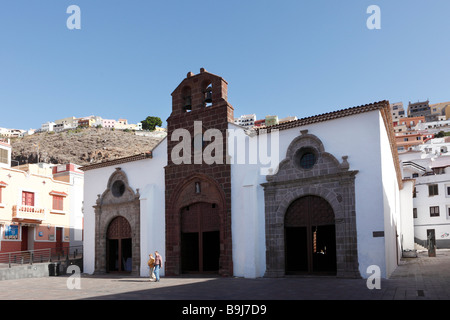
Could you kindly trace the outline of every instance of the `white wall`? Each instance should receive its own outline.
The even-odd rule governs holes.
[[[265,182],[265,177],[259,174],[260,166],[255,164],[233,164],[231,167],[231,183],[232,187],[231,192],[232,201],[231,205],[232,213],[232,235],[233,267],[234,275],[239,277],[254,278],[264,276],[265,268],[265,225],[264,202],[264,193],[260,184]],[[251,138],[247,136],[247,147],[250,143],[254,143],[257,137]],[[243,130],[230,122],[229,129],[238,130]],[[234,150],[239,150],[243,151],[237,146]],[[233,158],[232,163],[237,160]]]
[[[71,235],[71,246],[76,245],[82,245],[83,237],[83,205],[84,183],[84,173],[71,173],[70,199],[71,197],[70,206],[70,226],[72,234]]]
[[[384,122],[380,113],[379,117],[380,147],[381,162],[382,168],[381,173],[383,189],[384,209],[384,233],[386,257],[386,269],[382,276],[389,277],[396,267],[401,256],[401,231],[402,227],[401,223],[400,194],[398,180],[388,136]]]
[[[163,258],[165,257],[165,199],[164,176],[164,167],[167,162],[167,141],[165,138],[153,151],[153,158],[125,163],[118,165],[91,170],[85,172],[84,182],[85,186],[84,195],[84,272],[92,274],[95,268],[95,214],[93,206],[96,205],[97,195],[102,193],[106,190],[108,180],[115,171],[116,167],[120,166],[122,170],[127,176],[130,187],[135,191],[139,189],[141,205],[141,231],[141,257],[140,276],[148,276],[149,271],[147,265],[148,256],[150,252],[159,251]],[[160,274],[164,277],[164,268],[162,268]]]
[[[413,207],[413,200],[412,196],[414,187],[414,180],[403,181],[403,188],[400,192],[401,212],[401,234],[400,238],[401,246],[402,250],[415,250],[414,241],[414,230]]]

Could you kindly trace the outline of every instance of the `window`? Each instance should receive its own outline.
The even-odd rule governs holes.
[[[413,198],[416,198],[417,194],[416,186],[415,188],[414,186],[413,194]]]
[[[428,186],[429,190],[429,196],[433,196],[438,195],[438,185],[436,184],[432,185],[430,185]]]
[[[23,191],[22,194],[22,205],[30,206],[34,206],[34,194],[33,192],[29,192]]]
[[[52,208],[51,212],[53,213],[64,214],[64,212],[62,212],[64,209],[64,198],[68,196],[68,194],[64,192],[58,191],[52,191],[49,193],[52,197]]]
[[[294,161],[295,165],[302,169],[310,169],[316,164],[317,160],[317,155],[316,151],[312,148],[308,147],[298,149],[294,156]]]
[[[412,177],[415,178],[419,177],[418,173],[414,173],[413,172]]]
[[[64,198],[63,196],[59,196],[53,195],[53,210],[56,210],[63,211],[63,202]]]
[[[413,208],[413,218],[417,218],[417,208]]]
[[[450,186],[447,186],[447,196],[450,196]]]
[[[117,180],[112,184],[111,191],[114,197],[121,197],[124,193],[126,188],[124,182],[120,180]]]
[[[439,216],[439,206],[432,206],[434,207],[430,207],[430,217],[434,217]]]
[[[314,154],[312,153],[306,153],[301,157],[300,161],[300,165],[301,167],[306,169],[311,168],[314,166],[316,159]]]

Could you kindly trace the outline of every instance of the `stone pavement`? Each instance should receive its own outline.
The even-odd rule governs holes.
[[[231,301],[242,300],[393,300],[434,300],[450,298],[450,250],[437,250],[437,256],[432,258],[427,256],[426,252],[420,253],[418,258],[403,259],[390,279],[381,279],[381,289],[369,290],[365,279],[340,279],[333,277],[296,277],[245,279],[241,278],[201,277],[164,277],[159,283],[150,282],[145,278],[115,275],[95,276],[82,274],[80,280],[80,289],[69,289],[67,284],[74,284],[73,278],[65,276],[11,280],[0,281],[0,300],[76,300],[80,299],[93,300],[213,300]]]

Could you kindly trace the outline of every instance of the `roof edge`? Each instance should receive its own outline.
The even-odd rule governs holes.
[[[102,162],[88,165],[80,167],[79,169],[85,172],[91,170],[115,165],[125,163],[137,161],[152,158],[153,156],[151,151],[148,152],[134,155],[126,157],[116,159]]]

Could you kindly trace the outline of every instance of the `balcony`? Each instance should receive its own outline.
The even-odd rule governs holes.
[[[36,221],[34,222],[45,220],[45,210],[46,209],[33,206],[21,205],[14,205],[12,209],[12,218],[16,220],[27,220]]]

